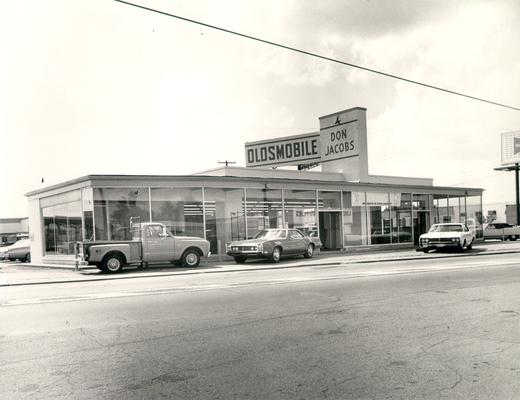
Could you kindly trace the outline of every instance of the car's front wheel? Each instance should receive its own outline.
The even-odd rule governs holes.
[[[313,244],[309,244],[304,254],[302,255],[306,258],[312,258],[314,254],[314,246]]]
[[[200,264],[201,257],[198,251],[189,249],[183,254],[182,259],[182,264],[186,267],[196,267]]]
[[[246,260],[246,258],[245,257],[241,257],[237,256],[238,257],[234,257],[235,262],[238,264],[244,264]]]
[[[270,260],[274,263],[276,263],[280,261],[282,251],[280,247],[275,247],[270,257]]]

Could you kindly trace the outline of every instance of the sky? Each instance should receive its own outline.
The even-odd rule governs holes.
[[[0,147],[3,172],[0,176],[0,218],[27,216],[27,192],[89,174],[139,174],[182,175],[219,167],[218,161],[229,160],[245,167],[244,143],[319,130],[318,117],[353,107],[367,108],[369,174],[434,178],[434,185],[484,188],[484,203],[515,202],[514,173],[493,171],[501,162],[500,133],[520,130],[520,112],[447,94],[383,76],[299,54],[109,0],[31,0],[20,2],[0,0]],[[469,1],[280,0],[233,1],[135,0],[138,4],[352,63],[520,108],[520,1]]]

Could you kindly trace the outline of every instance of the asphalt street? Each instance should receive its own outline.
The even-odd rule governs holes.
[[[206,399],[469,399],[514,399],[520,397],[520,299],[520,265],[517,254],[496,254],[481,256],[354,264],[320,265],[220,273],[152,276],[139,278],[6,287],[0,288],[0,391],[5,399],[141,399],[145,398]]]

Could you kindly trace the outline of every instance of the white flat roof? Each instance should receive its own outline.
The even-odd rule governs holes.
[[[220,177],[229,176],[247,178],[266,178],[289,179],[297,179],[327,181],[346,182],[344,175],[341,173],[310,171],[287,170],[285,169],[238,167],[232,166],[223,166],[213,169],[199,172],[192,175],[216,176]],[[427,178],[402,177],[394,176],[368,175],[368,181],[362,183],[371,183],[403,185],[433,186],[433,178]]]

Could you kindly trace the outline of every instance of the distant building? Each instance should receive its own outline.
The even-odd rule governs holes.
[[[22,238],[28,237],[29,233],[29,220],[27,216],[22,218],[0,218],[0,245],[8,245],[13,243]]]

